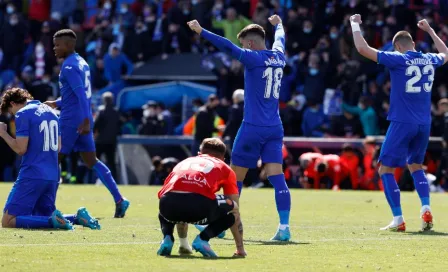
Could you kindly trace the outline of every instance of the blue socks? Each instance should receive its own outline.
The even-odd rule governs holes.
[[[115,201],[115,203],[118,203],[121,199],[122,201],[122,197],[119,191],[116,183],[113,177],[112,176],[111,172],[105,164],[98,160],[96,164],[92,167],[96,172],[96,173],[102,182],[106,187],[112,195]]]
[[[289,189],[286,183],[285,179],[284,174],[280,174],[273,176],[269,176],[268,179],[274,188],[275,192],[275,197],[277,209],[279,216],[281,225],[289,225],[289,218],[291,206],[291,199]]]
[[[414,172],[413,171],[412,175],[414,182],[415,188],[418,194],[421,201],[421,205],[423,206],[428,205],[429,207],[430,203],[429,190],[429,186],[428,181],[423,170],[418,170]]]
[[[51,229],[49,228],[53,228],[53,224],[51,222],[50,217],[44,216],[17,216],[15,220],[16,220],[16,228],[33,229],[46,228]]]
[[[74,224],[78,224],[78,221],[75,214],[65,215],[64,213],[64,218],[68,220],[70,223]]]
[[[243,189],[243,181],[237,181],[237,184],[239,195],[241,195],[242,187]]]
[[[393,214],[393,216],[402,216],[402,212],[400,200],[400,191],[398,186],[395,180],[394,175],[390,173],[386,173],[386,174],[381,175],[381,178],[383,183],[384,191],[385,195]]]

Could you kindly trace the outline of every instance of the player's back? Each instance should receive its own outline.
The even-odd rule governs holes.
[[[245,50],[244,60],[245,68],[245,87],[244,98],[245,102],[244,109],[244,122],[259,126],[275,126],[281,124],[279,112],[279,100],[281,82],[283,74],[283,69],[286,64],[284,54],[277,50],[261,50],[259,51]]]
[[[50,107],[37,101],[29,101],[27,105],[16,113],[16,137],[28,136],[28,144],[26,153],[23,155],[18,179],[26,178],[43,180],[58,181],[59,177],[58,158],[59,144],[58,140],[59,134],[59,119]]]
[[[199,156],[188,158],[179,163],[173,170],[167,178],[163,187],[159,193],[159,197],[170,191],[182,191],[201,194],[215,200],[215,193],[225,184],[223,184],[233,172],[227,164],[220,160],[211,156],[205,155],[199,155]]]
[[[431,92],[435,74],[435,69],[443,64],[444,58],[437,54],[408,51],[406,53],[392,52],[380,52],[378,54],[378,63],[385,65],[390,69],[391,81],[390,110],[389,109],[388,120],[398,122],[425,125],[431,124]]]
[[[80,112],[81,104],[79,100],[81,96],[89,101],[88,103],[90,106],[91,92],[91,79],[89,66],[83,58],[76,53],[73,53],[64,60],[59,77],[59,85],[62,99],[60,120],[64,126],[77,127],[83,122]],[[93,123],[91,110],[89,106],[89,117],[92,125]]]

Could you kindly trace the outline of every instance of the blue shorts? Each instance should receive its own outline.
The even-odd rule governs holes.
[[[234,143],[231,158],[232,164],[240,167],[249,168],[254,168],[257,166],[257,162],[260,157],[263,163],[276,163],[283,164],[282,151],[283,139],[284,133],[282,125],[269,127],[257,126],[243,122],[237,133]]]
[[[422,125],[394,122],[392,121],[387,131],[384,142],[381,149],[379,160],[384,166],[393,167],[402,167],[408,164],[421,164],[423,163],[428,143],[429,143],[430,130],[431,126],[429,125]]]
[[[61,139],[62,145],[60,153],[67,155],[73,151],[78,152],[95,152],[95,144],[93,135],[93,131],[86,135],[81,135],[77,133],[77,128],[68,127],[68,126],[61,125]]]
[[[4,212],[8,211],[8,214],[16,216],[27,215],[46,216],[50,216],[56,208],[55,206],[56,194],[59,183],[56,181],[51,181],[32,179],[19,179],[14,184],[6,202]]]

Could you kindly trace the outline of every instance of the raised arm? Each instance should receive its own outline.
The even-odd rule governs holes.
[[[275,33],[274,42],[272,49],[280,52],[285,53],[285,31],[284,31],[281,18],[277,15],[274,15],[268,18],[268,19],[271,24],[274,25],[275,29]]]
[[[229,40],[204,29],[201,27],[197,20],[193,20],[193,21],[188,22],[188,26],[194,31],[198,34],[205,39],[209,41],[219,49],[222,51],[227,53],[236,59],[243,62],[243,59],[242,61],[244,50],[239,47],[235,45]]]
[[[444,59],[443,64],[445,64],[448,60],[448,48],[445,43],[441,40],[435,32],[433,28],[431,28],[426,19],[425,19],[418,21],[418,27],[428,33],[431,37],[439,53],[443,58]]]
[[[357,50],[361,55],[373,61],[377,62],[377,60],[378,50],[369,46],[365,40],[361,33],[360,24],[362,23],[361,19],[361,15],[357,14],[351,16],[350,19],[354,42]]]

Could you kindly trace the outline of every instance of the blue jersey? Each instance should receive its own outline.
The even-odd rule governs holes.
[[[255,51],[246,49],[242,49],[236,46],[228,40],[205,30],[201,31],[201,35],[223,51],[228,53],[245,65],[244,122],[258,126],[276,126],[281,124],[279,112],[279,102],[281,82],[283,74],[283,69],[286,65],[284,51],[285,53],[285,35],[282,24],[276,26],[275,41],[272,50],[263,50]]]
[[[61,112],[60,117],[61,125],[78,128],[85,118],[89,118],[91,126],[93,126],[93,119],[90,104],[91,106],[91,78],[89,65],[87,64],[85,60],[76,53],[73,53],[64,60],[59,77],[59,84],[61,92],[61,99],[60,104]]]
[[[390,108],[387,120],[399,122],[422,125],[427,125],[431,124],[431,92],[435,74],[435,68],[444,64],[444,57],[438,54],[408,51],[404,54],[397,52],[390,52],[378,51],[378,63],[384,65],[389,68],[391,77],[391,85]]]
[[[28,144],[26,153],[23,155],[20,169],[18,179],[22,179],[26,178],[36,180],[40,180],[59,181],[59,175],[58,156],[59,146],[58,139],[60,135],[59,122],[58,118],[50,107],[37,101],[29,101],[26,106],[17,112],[15,117],[16,129],[16,137],[28,137]]]

